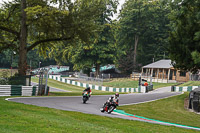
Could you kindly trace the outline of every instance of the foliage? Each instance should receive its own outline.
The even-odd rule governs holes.
[[[26,77],[24,76],[22,76],[18,74],[16,69],[12,70],[14,69],[0,69],[0,85],[26,85]]]
[[[132,59],[134,55],[133,48],[129,48],[131,49],[126,50],[125,54],[122,54],[118,60],[117,63],[117,68],[123,73],[128,74],[132,73],[132,72],[134,69],[134,64],[133,59]]]
[[[8,71],[4,70],[3,69],[0,73],[0,85],[8,85]]]
[[[25,75],[27,67],[26,56],[29,51],[35,48],[37,48],[42,55],[45,56],[47,51],[50,47],[54,47],[58,45],[65,44],[71,44],[75,41],[80,40],[84,42],[89,42],[89,37],[101,28],[98,25],[100,24],[95,21],[100,17],[101,14],[107,10],[105,5],[107,4],[108,0],[77,0],[73,2],[70,0],[55,0],[45,1],[20,0],[15,0],[11,2],[5,2],[0,9],[0,47],[2,51],[6,49],[11,49],[19,54],[19,61],[18,66],[20,75]],[[58,7],[54,6],[57,3]]]
[[[176,68],[181,69],[187,71],[191,71],[195,73],[200,67],[200,63],[198,55],[199,55],[200,49],[200,1],[198,0],[183,0],[181,1],[177,0],[173,0],[175,1],[171,2],[171,7],[173,10],[170,15],[169,17],[171,21],[170,26],[171,26],[171,30],[169,39],[170,45],[169,44],[170,57],[174,62],[173,64]]]
[[[37,49],[33,49],[35,50],[31,50],[27,55],[27,62],[28,68],[34,69],[39,67],[39,62],[41,62],[40,67],[51,65],[55,65],[57,64],[55,60],[51,58],[46,58],[42,56],[40,56],[40,55],[37,51]],[[10,68],[12,65],[12,68],[17,68],[18,66],[19,55],[14,54],[13,51],[9,50],[6,50],[1,53],[0,54],[0,59],[1,57],[0,63],[0,67],[3,68]],[[69,64],[65,64],[63,65],[67,65]]]
[[[100,28],[102,29],[96,32],[98,34],[91,36],[90,37],[90,41],[86,43],[79,41],[73,42],[73,45],[66,45],[54,48],[52,48],[51,55],[56,58],[57,61],[62,62],[63,62],[64,59],[66,62],[70,62],[75,65],[73,66],[74,70],[81,70],[85,71],[89,75],[90,71],[91,73],[91,68],[95,67],[96,69],[97,74],[95,75],[99,75],[100,64],[101,65],[113,64],[116,59],[117,46],[116,45],[114,37],[114,30],[115,26],[110,19],[112,15],[112,13],[116,11],[117,0],[109,0],[107,4],[106,5],[106,11],[100,15],[99,19],[98,19],[94,22],[99,23]]]
[[[159,0],[149,1],[151,0],[128,0],[124,5],[119,17],[119,23],[118,42],[122,49],[127,52],[126,54],[130,54],[129,48],[133,51],[133,56],[131,65],[133,64],[136,70],[137,66],[145,65],[152,62],[152,59],[158,60],[162,58],[165,52],[167,56],[166,48],[165,50],[165,48],[167,43],[166,40],[168,36],[168,32],[167,34],[168,29],[167,25],[169,21],[166,15],[168,14],[169,10],[169,9],[166,4]],[[127,56],[126,57],[127,62],[131,62],[127,60],[132,60]],[[130,70],[126,70],[129,71],[133,71],[134,69],[130,67]],[[123,60],[124,56],[124,55],[120,56]]]
[[[114,61],[116,57],[115,55],[116,51],[116,46],[113,38],[113,34],[111,29],[111,25],[110,24],[106,24],[103,31],[99,33],[98,37],[91,37],[92,42],[88,44],[88,43],[77,42],[76,45],[66,46],[67,47],[63,46],[65,48],[59,47],[58,47],[54,49],[50,52],[51,56],[53,56],[58,62],[63,63],[63,61],[70,62],[75,65],[73,67],[74,69],[75,70],[79,70],[88,71],[90,72],[94,64],[94,66],[99,65],[99,69],[100,67],[100,65],[112,64]]]

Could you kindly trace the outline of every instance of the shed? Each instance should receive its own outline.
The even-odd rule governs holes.
[[[175,69],[171,63],[171,60],[169,59],[164,60],[164,59],[162,60],[158,60],[160,61],[154,62],[152,63],[142,67],[142,76],[147,78],[148,80],[148,76],[150,76],[151,74],[153,82],[160,82],[164,83],[175,82],[184,82],[189,81],[189,72],[182,71]]]

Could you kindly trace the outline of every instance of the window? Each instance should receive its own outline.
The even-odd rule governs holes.
[[[186,72],[182,71],[180,71],[180,76],[185,77],[186,77]]]
[[[176,69],[174,72],[174,76],[176,76]]]
[[[166,75],[168,75],[168,70],[166,70]]]

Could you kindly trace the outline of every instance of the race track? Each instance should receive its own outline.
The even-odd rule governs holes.
[[[123,116],[115,114],[116,113],[109,114],[105,113],[101,113],[99,109],[103,104],[110,96],[110,95],[99,96],[95,96],[93,95],[85,105],[82,102],[82,97],[80,96],[74,96],[66,97],[68,96],[62,97],[33,97],[13,98],[7,99],[10,101],[17,102],[21,103],[34,105],[38,106],[45,107],[53,108],[62,110],[75,111],[90,114],[92,114],[104,116],[114,117],[126,119],[139,120],[137,119]],[[125,94],[120,94],[119,103],[119,105],[135,104],[145,102],[159,99],[163,98],[178,95],[182,93],[176,92],[166,92],[164,93],[149,93],[141,94],[143,93]],[[139,121],[143,121],[145,120],[141,120]]]
[[[8,98],[5,100],[21,103],[39,106],[44,107],[54,108],[57,109],[71,111],[75,111],[90,114],[100,115],[103,116],[119,118],[147,122],[157,124],[172,126],[180,127],[182,128],[200,130],[200,128],[194,127],[190,127],[188,126],[165,122],[141,117],[126,115],[116,112],[118,111],[113,112],[110,114],[105,113],[101,113],[99,109],[101,108],[103,104],[111,95],[94,96],[94,94],[85,105],[82,102],[82,97],[80,96],[73,96],[53,97],[26,97],[12,98]],[[142,93],[124,94],[120,94],[119,100],[119,104],[120,106],[125,105],[135,104],[154,101],[155,100],[161,99],[181,94],[181,92],[170,92],[170,87],[165,87],[153,91],[148,93]]]

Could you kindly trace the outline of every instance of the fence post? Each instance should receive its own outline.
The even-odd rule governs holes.
[[[175,86],[171,86],[171,91],[176,91],[174,90]]]

